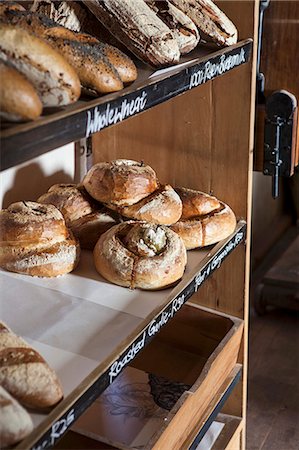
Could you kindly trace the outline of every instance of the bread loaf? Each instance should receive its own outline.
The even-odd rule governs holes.
[[[158,188],[158,181],[155,173],[153,169],[142,162],[138,162],[130,160],[119,159],[114,161],[95,164],[86,175],[83,180],[83,184],[88,193],[95,199],[109,205],[113,205],[121,207],[131,205],[139,201],[153,192]]]
[[[80,243],[81,248],[93,249],[100,235],[107,231],[112,226],[116,224],[116,218],[104,207],[93,200],[88,194],[83,187],[72,184],[56,184],[49,189],[47,193],[41,196],[38,200],[39,203],[50,204],[54,205],[60,210],[64,217],[67,225],[78,239]]]
[[[0,60],[0,77],[1,81],[0,86],[0,116],[5,120],[17,122],[37,119],[42,114],[42,104],[36,91],[32,84],[20,73],[14,68]]]
[[[25,438],[33,429],[33,424],[30,416],[26,410],[0,385],[0,442],[1,448],[7,447],[15,444]]]
[[[62,399],[63,393],[60,383],[54,371],[48,365],[41,355],[22,339],[15,334],[2,322],[0,322],[0,384],[14,397],[25,406],[38,409],[46,408],[54,405]]]
[[[94,260],[97,271],[105,278],[109,281],[124,287],[145,289],[150,290],[165,288],[171,285],[180,279],[184,272],[187,260],[185,247],[178,235],[168,228],[164,226],[145,223],[133,222],[126,222],[113,227],[101,236],[94,249]]]
[[[68,273],[78,265],[80,249],[78,243],[74,238],[70,230],[67,229],[62,215],[59,210],[52,205],[43,205],[33,202],[18,202],[9,206],[7,209],[0,212],[0,267],[6,270],[30,275],[33,276],[52,277]]]
[[[229,206],[213,197],[201,192],[185,188],[176,188],[177,193],[180,195],[183,205],[183,211],[181,219],[176,223],[171,226],[171,229],[177,233],[183,240],[187,250],[210,245],[220,241],[228,237],[235,230],[236,224],[236,219],[235,215]]]
[[[111,204],[107,206],[115,210],[124,217],[136,220],[149,222],[154,224],[169,225],[173,224],[180,219],[182,212],[182,203],[180,197],[170,185],[163,185],[151,194],[133,205],[121,207],[117,207]]]
[[[49,107],[66,105],[75,101],[80,97],[80,82],[73,68],[68,64],[64,58],[47,43],[27,31],[8,24],[0,23],[0,59],[10,64],[16,69],[28,78],[35,88],[44,106]]]
[[[238,34],[235,26],[223,12],[216,6],[212,0],[170,0],[178,9],[182,10],[185,14],[191,18],[198,28],[202,37],[207,40],[212,40],[218,44],[227,46],[235,44],[237,41]]]
[[[58,25],[53,21],[45,16],[28,12],[19,13],[8,11],[5,16],[6,21],[34,33],[45,40],[58,51],[62,54],[69,64],[73,66],[83,86],[89,88],[93,89],[100,93],[107,93],[117,91],[123,88],[123,82],[127,83],[134,81],[137,77],[137,70],[135,65],[132,60],[119,50],[111,46],[102,43],[88,34],[80,33],[75,32]]]
[[[196,47],[200,39],[199,33],[197,28],[193,21],[185,14],[168,1],[164,0],[146,0],[147,3],[151,8],[164,23],[169,27],[178,43],[179,49],[181,54],[185,54],[188,53]]]
[[[156,15],[143,0],[88,0],[84,2],[101,23],[102,22],[109,31],[123,43],[138,57],[150,64],[157,67],[172,64],[178,63],[180,55],[178,44],[171,31]]]

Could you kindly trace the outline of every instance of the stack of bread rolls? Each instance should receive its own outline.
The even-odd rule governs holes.
[[[61,385],[54,370],[52,370],[42,356],[21,338],[14,333],[2,322],[0,322],[0,413],[1,417],[0,424],[1,448],[14,444],[26,437],[32,431],[33,425],[29,415],[23,406],[39,410],[44,410],[57,404],[63,398],[63,393]]]
[[[94,251],[95,268],[108,280],[127,287],[138,287],[144,289],[157,289],[171,285],[182,277],[187,262],[186,251],[210,245],[228,237],[236,228],[236,218],[230,207],[215,197],[202,192],[186,188],[176,188],[160,183],[154,170],[142,162],[123,159],[95,164],[88,172],[80,184],[56,184],[34,202],[16,202],[0,212],[0,267],[10,271],[36,276],[51,277],[65,274],[73,270],[78,264],[80,247]]]

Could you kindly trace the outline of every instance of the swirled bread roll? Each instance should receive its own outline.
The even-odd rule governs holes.
[[[44,205],[34,202],[18,202],[11,205],[6,209],[0,211],[0,267],[6,270],[35,276],[46,277],[52,277],[68,273],[74,269],[78,264],[80,251],[79,244],[72,234],[67,228],[63,217],[59,210],[53,205]]]
[[[38,203],[51,204],[55,206],[60,210],[64,217],[67,225],[78,239],[80,243],[81,248],[93,249],[100,236],[110,228],[117,223],[117,218],[104,207],[92,199],[82,186],[71,184],[56,184],[49,188],[47,193],[38,198]]]
[[[235,215],[229,206],[213,197],[202,192],[184,188],[176,188],[177,193],[180,195],[183,205],[183,210],[181,219],[170,228],[182,238],[187,250],[210,245],[220,241],[228,237],[235,230],[236,224],[236,219]]]
[[[33,429],[33,424],[30,416],[26,410],[20,405],[18,401],[14,398],[0,385],[0,442],[2,448],[13,445],[25,438]]]
[[[7,391],[21,403],[28,407],[40,409],[47,408],[56,404],[62,399],[63,395],[61,385],[54,370],[50,368],[42,356],[21,338],[14,333],[2,322],[0,322],[0,385],[4,387]]]
[[[94,260],[97,271],[105,278],[109,281],[124,287],[154,290],[168,287],[178,281],[182,276],[184,272],[187,260],[185,247],[179,236],[167,227],[160,225],[155,225],[147,223],[131,222],[126,222],[113,227],[101,236],[94,249]]]
[[[78,99],[81,91],[80,82],[75,71],[61,55],[43,40],[39,38],[27,31],[12,25],[0,22],[0,59],[8,63],[20,72],[32,83],[45,107],[63,106],[72,103]]]
[[[202,37],[208,40],[212,40],[218,44],[227,46],[235,44],[237,41],[238,33],[236,27],[226,15],[215,4],[212,0],[170,0],[178,9],[182,10],[185,14],[191,18],[198,28]]]
[[[152,168],[142,162],[138,162],[131,160],[119,159],[109,162],[102,162],[94,165],[87,173],[83,180],[83,184],[88,193],[95,199],[108,205],[114,205],[118,207],[127,206],[136,203],[153,192],[158,188],[158,182],[156,174]]]

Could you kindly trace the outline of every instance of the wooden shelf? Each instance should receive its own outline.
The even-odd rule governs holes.
[[[16,448],[23,449],[51,448],[75,421],[114,380],[118,375],[139,353],[182,307],[233,250],[242,243],[246,235],[246,223],[240,220],[234,233],[225,240],[210,248],[188,252],[188,263],[184,277],[174,288],[153,292],[136,290],[132,291],[111,284],[100,278],[93,266],[91,252],[83,252],[81,263],[74,273],[54,279],[43,279],[1,271],[0,276],[6,300],[2,313],[2,318],[15,332],[23,337],[37,349],[57,372],[63,384],[65,395],[65,399],[47,415],[32,414],[35,428],[32,434],[19,444]],[[21,294],[23,302],[18,302]]]
[[[176,96],[205,83],[247,62],[250,57],[252,46],[252,39],[246,39],[234,45],[220,50],[201,46],[186,57],[181,60],[181,64],[161,71],[154,72],[144,66],[140,66],[138,79],[130,86],[119,92],[91,100],[82,99],[74,104],[54,112],[50,112],[36,121],[24,124],[9,124],[1,133],[1,171],[9,168],[68,143],[88,137],[101,130],[147,110]]]

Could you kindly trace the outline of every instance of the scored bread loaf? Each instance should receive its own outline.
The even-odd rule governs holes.
[[[150,166],[146,165],[142,162],[138,162],[131,160],[120,159],[109,162],[103,162],[95,164],[88,172],[83,179],[83,184],[88,193],[95,199],[108,205],[113,205],[121,207],[131,205],[139,201],[153,192],[158,188],[158,181],[155,172]]]
[[[178,43],[181,55],[188,53],[196,47],[200,39],[200,36],[197,28],[193,21],[185,14],[181,10],[177,8],[167,0],[146,0],[147,3],[151,8],[164,23],[169,27]]]
[[[182,217],[179,221],[171,226],[171,229],[177,233],[182,238],[187,250],[214,244],[228,237],[235,230],[236,224],[236,219],[235,215],[229,206],[213,197],[199,191],[185,188],[176,188],[177,193],[181,196],[183,207]]]
[[[129,221],[116,225],[101,236],[94,249],[93,255],[96,269],[104,278],[111,282],[125,287],[152,290],[165,288],[177,282],[183,275],[187,261],[186,252],[183,242],[179,236],[166,226],[153,224]]]
[[[123,43],[138,57],[147,63],[157,67],[172,64],[178,63],[180,56],[179,46],[170,29],[151,9],[143,0],[86,0],[84,3],[104,26],[118,39]]]
[[[2,322],[0,322],[0,385],[4,387],[9,393],[25,406],[37,409],[44,409],[55,405],[62,399],[63,395],[62,388],[55,372],[49,366],[42,356],[21,338],[12,331]]]
[[[212,0],[170,0],[176,7],[184,12],[187,16],[191,18],[198,28],[202,37],[202,38],[216,42],[218,44],[227,46],[235,44],[237,41],[238,33],[236,27],[231,21],[215,4]]]
[[[0,442],[1,448],[7,447],[15,444],[25,438],[33,429],[33,424],[30,416],[26,410],[19,404],[17,400],[10,395],[1,385],[0,387]]]
[[[34,87],[23,75],[14,68],[0,60],[0,116],[5,120],[17,122],[22,121],[35,120],[42,114],[42,104]]]
[[[48,277],[53,277],[68,273],[74,269],[77,265],[79,260],[80,248],[78,242],[67,228],[63,217],[59,210],[53,205],[44,205],[33,202],[18,202],[11,205],[6,209],[0,211],[0,267],[9,271],[26,274],[33,276]]]
[[[10,64],[16,69],[28,78],[35,88],[44,106],[49,107],[66,105],[72,103],[78,99],[81,91],[80,82],[76,73],[62,55],[55,50],[43,40],[39,38],[27,31],[12,25],[0,22],[0,59]]]
[[[112,226],[117,224],[116,217],[100,204],[96,203],[85,190],[83,186],[72,184],[56,184],[49,188],[48,192],[39,197],[38,203],[51,204],[55,206],[60,210],[64,217],[67,225],[78,239],[80,243],[81,248],[93,249],[99,237]]]

